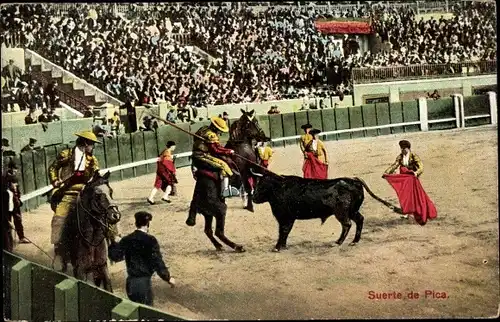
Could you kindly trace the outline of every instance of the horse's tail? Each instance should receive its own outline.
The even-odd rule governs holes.
[[[402,210],[398,207],[379,197],[373,193],[364,180],[360,179],[362,178],[355,177],[354,180],[356,180],[360,182],[371,197],[383,204],[390,209],[397,213],[402,214],[403,214]]]

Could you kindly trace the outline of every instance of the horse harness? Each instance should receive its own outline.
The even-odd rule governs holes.
[[[86,242],[90,245],[94,247],[96,247],[100,245],[106,238],[106,233],[110,231],[117,232],[111,228],[108,222],[107,217],[106,215],[105,218],[105,222],[104,222],[93,215],[91,211],[86,208],[82,205],[81,204],[81,195],[84,190],[83,188],[79,193],[77,197],[76,206],[76,210],[78,230],[80,235],[83,239]],[[104,233],[104,237],[96,244],[94,244],[86,238],[82,232],[80,224],[79,208],[82,208],[85,212],[105,229]],[[117,207],[115,206],[109,206],[112,207]]]

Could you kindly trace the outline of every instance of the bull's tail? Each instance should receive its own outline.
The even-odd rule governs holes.
[[[356,177],[354,179],[359,181],[363,186],[371,197],[372,197],[383,204],[390,209],[399,214],[403,214],[402,210],[398,207],[393,205],[387,201],[385,200],[384,200],[373,193],[369,188],[365,181],[360,178]]]

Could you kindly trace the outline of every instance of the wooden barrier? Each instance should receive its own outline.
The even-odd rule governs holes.
[[[78,280],[44,266],[30,262],[4,250],[3,254],[4,290],[4,317],[10,320],[49,321],[78,321],[119,319],[126,320],[154,320],[181,321],[186,319],[178,316],[157,310],[151,307],[129,301],[88,283]],[[9,280],[9,286],[4,282]]]
[[[483,125],[496,121],[496,107],[491,107],[492,102],[496,102],[496,95],[489,93],[488,95],[474,96],[463,100],[463,106],[455,108],[462,101],[445,98],[437,101],[425,100],[407,102],[367,104],[363,106],[337,109],[313,110],[277,115],[259,115],[258,120],[265,133],[271,137],[275,146],[283,146],[296,143],[303,131],[300,126],[308,122],[324,132],[320,136],[325,140],[336,140],[423,130],[427,129],[432,130],[454,128],[465,122],[465,126]],[[192,137],[172,127],[164,126],[155,131],[139,132],[131,134],[123,134],[115,138],[104,138],[102,144],[96,145],[94,152],[99,161],[100,169],[112,168],[117,170],[112,173],[112,180],[120,180],[155,172],[156,168],[155,160],[169,139],[175,141],[177,148],[175,153],[183,156],[176,159],[176,167],[189,166]],[[61,150],[73,146],[66,144],[60,144],[34,152],[23,153],[16,161],[21,167],[20,183],[26,210],[35,208],[47,200],[39,195],[51,188],[43,185],[49,184],[47,173],[47,168]],[[179,126],[194,133],[202,126],[208,125],[210,121],[202,121],[191,125],[186,123]],[[456,112],[464,109],[463,123],[461,113]],[[220,139],[224,142],[228,138],[224,136]],[[422,113],[428,115],[426,119]],[[495,117],[491,117],[492,112]]]

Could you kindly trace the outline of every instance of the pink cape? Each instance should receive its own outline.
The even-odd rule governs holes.
[[[424,190],[418,178],[410,171],[405,167],[400,167],[400,174],[386,174],[384,177],[396,192],[403,212],[405,214],[413,214],[417,222],[421,225],[425,225],[428,219],[433,219],[437,217],[437,211],[434,204]]]

